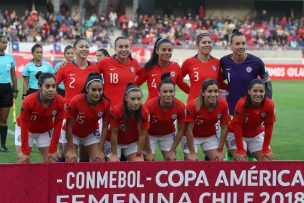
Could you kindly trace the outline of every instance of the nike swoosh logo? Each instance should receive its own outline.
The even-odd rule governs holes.
[[[230,68],[225,69],[228,71],[232,69]]]
[[[110,70],[115,70],[117,68],[110,68]]]
[[[70,73],[70,76],[75,76],[77,74],[74,74]]]
[[[158,74],[152,74],[152,77],[156,76]]]
[[[200,68],[193,68],[193,70],[198,70]]]

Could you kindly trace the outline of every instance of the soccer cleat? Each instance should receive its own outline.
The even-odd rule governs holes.
[[[0,152],[9,152],[9,150],[4,144],[2,147],[1,145]]]

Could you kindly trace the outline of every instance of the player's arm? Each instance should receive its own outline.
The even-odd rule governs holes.
[[[190,90],[190,89],[189,85],[185,82],[184,82],[182,73],[180,72],[182,71],[178,71],[177,76],[177,84],[181,90],[182,90],[187,94],[189,94]]]
[[[31,120],[30,119],[31,117],[30,106],[28,103],[24,102],[22,104],[20,115],[21,140],[21,153],[17,155],[18,157],[18,163],[28,163],[30,160],[30,148],[28,140],[29,140],[29,128]]]
[[[112,152],[109,160],[112,162],[115,162],[120,161],[118,157],[117,151],[118,143],[118,137],[119,129],[115,127],[112,127],[111,130],[111,146]]]
[[[141,86],[145,81],[146,83],[147,77],[146,73],[145,68],[142,68],[137,78],[136,79],[135,83],[137,86]]]
[[[24,98],[27,94],[27,92],[29,88],[29,77],[27,76],[23,76],[23,95],[22,99],[24,99]]]
[[[189,150],[189,155],[187,155],[187,159],[190,160],[194,161],[198,160],[197,154],[196,154],[194,146],[194,139],[193,132],[194,126],[194,122],[187,122],[186,125],[186,131],[185,129],[186,134],[186,138]]]

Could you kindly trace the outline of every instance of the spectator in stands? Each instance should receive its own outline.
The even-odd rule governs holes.
[[[271,99],[265,96],[265,83],[261,80],[255,79],[250,82],[248,90],[247,96],[241,98],[237,103],[235,108],[234,115],[233,119],[229,126],[228,143],[229,149],[233,156],[235,161],[242,161],[246,160],[246,151],[255,157],[259,161],[263,160],[264,161],[273,160],[274,158],[272,152],[270,148],[270,143],[272,135],[272,132],[275,120],[276,120],[274,112],[274,104]]]
[[[33,58],[24,68],[22,71],[23,81],[23,95],[22,97],[23,99],[28,95],[35,92],[39,89],[38,84],[38,78],[37,80],[36,75],[40,70],[44,73],[49,72],[49,73],[53,73],[53,68],[51,64],[49,62],[43,61],[43,49],[41,45],[39,44],[35,44],[31,49],[31,51]]]
[[[0,34],[0,62],[1,60],[0,67],[0,135],[1,141],[0,152],[10,152],[6,145],[6,142],[8,130],[7,120],[9,115],[10,109],[13,105],[13,100],[17,98],[18,93],[17,78],[15,68],[16,64],[15,60],[13,56],[5,53],[7,46],[8,42],[8,38],[2,34]]]
[[[37,77],[39,90],[25,98],[22,103],[20,116],[18,117],[15,129],[15,141],[18,163],[26,163],[30,162],[30,148],[35,140],[41,154],[44,162],[57,162],[57,147],[64,114],[64,101],[62,97],[56,93],[55,76],[51,73],[42,73],[40,70],[36,75]]]

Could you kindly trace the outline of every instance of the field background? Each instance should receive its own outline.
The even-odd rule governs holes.
[[[275,155],[276,160],[304,160],[304,150],[300,150],[304,143],[303,135],[304,135],[304,95],[304,81],[273,81],[273,97],[276,107],[277,122],[275,124],[271,145],[271,147]],[[16,163],[16,156],[14,144],[14,126],[12,113],[12,109],[8,120],[9,132],[7,141],[7,145],[10,150],[9,154],[0,152],[0,163]],[[18,115],[20,110],[22,90],[22,79],[18,78],[18,84],[20,92],[16,101],[16,114]],[[41,158],[38,150],[35,146],[32,150],[31,159],[32,162],[41,162]],[[185,103],[188,96],[180,90],[177,90],[176,97],[180,99]],[[182,160],[183,156],[180,146],[178,149],[177,156],[178,160]],[[158,149],[156,156],[156,160],[162,160],[162,157]],[[142,86],[145,96],[147,96],[147,90],[146,86]],[[198,155],[203,159],[202,151]]]

